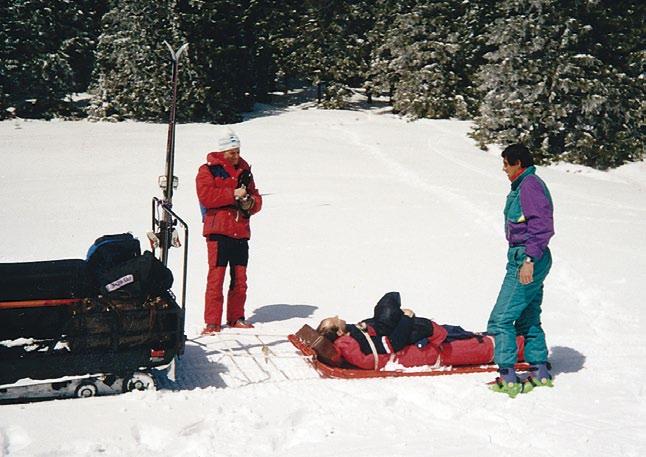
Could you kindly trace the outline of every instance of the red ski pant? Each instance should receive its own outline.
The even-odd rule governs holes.
[[[456,340],[441,345],[441,350],[440,355],[441,365],[452,366],[489,364],[493,362],[494,358],[494,347],[495,345],[493,336],[484,336],[479,338],[475,337],[466,339]],[[518,361],[522,361],[524,357],[524,337],[518,336],[516,340],[517,357]]]
[[[243,239],[236,239],[220,235],[212,235],[207,239],[208,259],[209,267],[206,286],[204,318],[206,324],[221,325],[224,299],[223,291],[224,277],[228,265],[230,273],[230,283],[227,296],[227,323],[234,322],[239,319],[244,319],[244,307],[246,300],[247,285],[248,241]]]
[[[492,363],[494,359],[494,338],[490,336],[483,336],[443,342],[439,347],[429,344],[421,348],[414,344],[407,346],[397,353],[397,361],[404,366],[409,367],[428,365],[435,365],[438,361],[439,354],[439,365],[446,366],[483,365]],[[516,340],[519,361],[523,361],[524,345],[524,337],[518,336]],[[356,360],[348,360],[355,365]],[[387,354],[379,357],[388,358]],[[359,364],[363,368],[368,368]],[[383,365],[387,364],[384,360]]]

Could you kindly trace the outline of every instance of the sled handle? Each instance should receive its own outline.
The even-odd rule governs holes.
[[[156,235],[157,234],[156,229],[160,228],[160,218],[157,217],[157,212],[159,208],[172,218],[171,228],[178,223],[182,226],[184,233],[184,239],[183,244],[184,248],[183,257],[182,280],[181,305],[183,311],[184,309],[185,311],[187,271],[188,256],[189,234],[188,224],[171,209],[161,200],[157,197],[153,197],[152,202],[152,228]],[[160,232],[158,236],[168,236],[167,233]],[[163,241],[168,243],[168,239]]]

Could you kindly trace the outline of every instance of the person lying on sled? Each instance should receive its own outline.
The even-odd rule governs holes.
[[[450,366],[490,364],[493,360],[493,339],[486,335],[467,331],[458,326],[442,325],[425,318],[415,316],[413,310],[401,308],[401,300],[399,292],[389,292],[380,299],[374,310],[374,316],[355,325],[348,324],[337,316],[323,319],[317,328],[317,332],[332,342],[344,360],[358,368],[376,370],[383,369],[390,361],[406,367],[423,366]],[[519,351],[519,360],[522,360],[524,341],[520,336],[517,341]]]

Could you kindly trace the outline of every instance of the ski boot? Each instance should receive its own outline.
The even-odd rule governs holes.
[[[221,326],[216,324],[207,324],[203,330],[201,331],[201,335],[206,336],[214,335],[220,332],[221,330]]]
[[[529,375],[527,381],[531,383],[533,387],[540,387],[542,386],[553,387],[553,378],[550,371],[551,369],[551,364],[548,362],[544,362],[546,363],[532,364],[529,368]]]
[[[526,382],[522,382],[517,375],[514,368],[503,368],[499,369],[500,376],[498,376],[490,388],[493,392],[506,393],[509,397],[514,398],[520,393],[529,393],[533,388],[532,383]]]
[[[253,324],[252,324],[248,322],[243,319],[239,319],[235,321],[228,322],[228,326],[231,328],[246,329],[254,328]]]

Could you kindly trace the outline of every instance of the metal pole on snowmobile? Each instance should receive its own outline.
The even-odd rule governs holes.
[[[168,129],[166,156],[166,163],[165,176],[160,177],[160,185],[164,190],[164,197],[162,207],[172,210],[172,204],[173,190],[178,186],[178,179],[174,175],[175,132],[178,73],[179,59],[188,46],[188,43],[184,44],[176,51],[166,42],[164,42],[168,48],[171,54],[172,64],[172,93]],[[161,218],[159,222],[159,241],[161,252],[161,260],[164,265],[167,265],[168,257],[168,251],[172,244],[173,226],[172,216],[166,211],[162,211]]]

